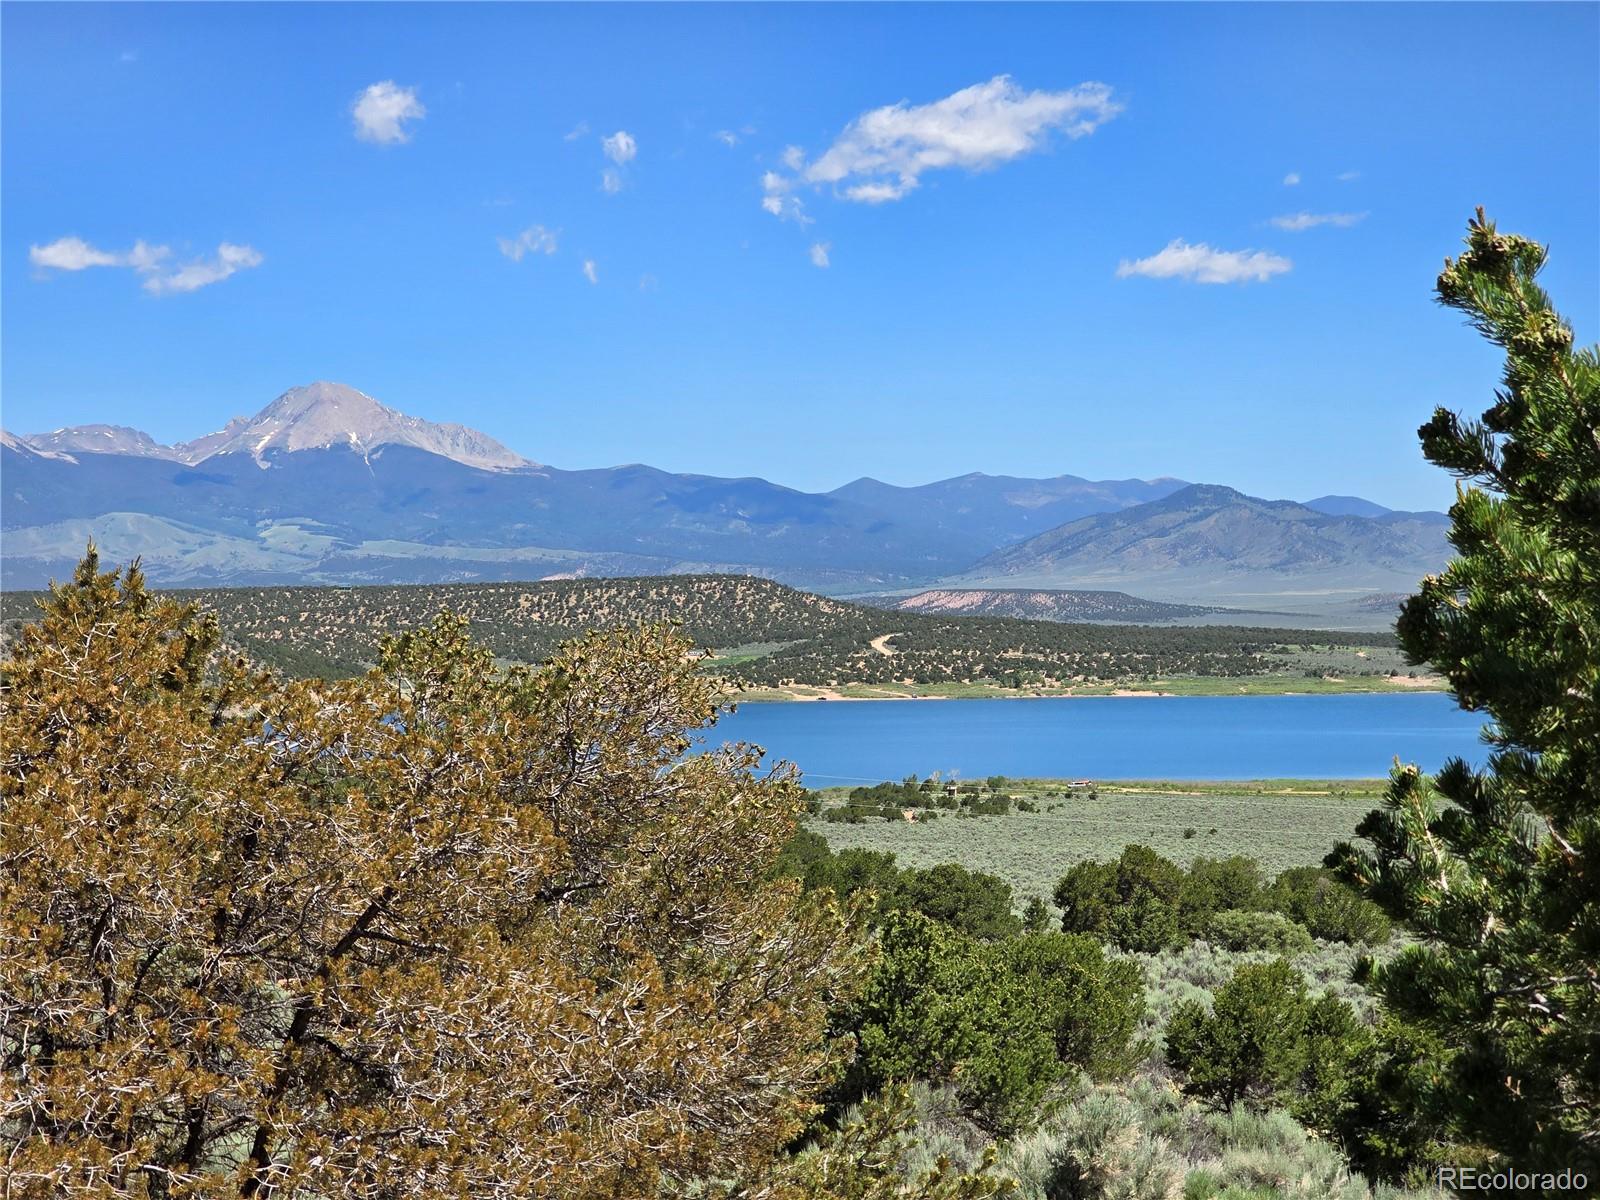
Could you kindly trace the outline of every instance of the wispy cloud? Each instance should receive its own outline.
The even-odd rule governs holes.
[[[762,177],[762,207],[781,221],[793,221],[800,226],[809,226],[814,222],[805,212],[805,202],[794,193],[794,184],[776,171],[767,171]]]
[[[130,269],[145,277],[142,286],[152,294],[181,293],[191,292],[225,279],[240,270],[259,266],[264,257],[252,247],[224,242],[220,244],[214,258],[194,260],[169,270],[165,266],[172,253],[169,247],[138,241],[126,252],[104,251],[80,238],[69,236],[48,244],[30,246],[29,262],[40,270],[73,272],[100,267]]]
[[[500,253],[514,262],[520,262],[526,255],[535,254],[553,255],[557,249],[557,233],[540,225],[534,225],[522,231],[513,238],[497,238]]]
[[[831,243],[825,242],[816,242],[811,245],[809,252],[811,262],[816,267],[824,269],[830,267],[830,257]]]
[[[251,246],[224,242],[219,245],[216,255],[209,259],[198,259],[185,264],[168,274],[151,274],[144,281],[143,288],[153,294],[189,293],[222,281],[241,270],[257,267],[264,261],[262,255]]]
[[[607,157],[619,165],[625,165],[637,156],[637,141],[625,130],[620,130],[602,139],[602,148]]]
[[[785,149],[782,163],[793,175],[785,177],[770,171],[763,182],[763,207],[779,216],[791,215],[782,197],[803,184],[830,185],[847,200],[871,204],[899,200],[918,187],[924,172],[957,167],[972,172],[987,170],[1042,148],[1053,131],[1073,139],[1089,135],[1123,110],[1106,84],[1091,82],[1060,91],[1024,91],[1004,74],[928,104],[912,105],[904,101],[869,111],[855,119],[824,153],[808,163],[797,146]]]
[[[739,141],[739,135],[730,130],[719,130],[712,134],[713,138],[729,148],[735,147]]]
[[[773,171],[766,171],[762,177],[763,196],[760,204],[765,211],[783,220],[793,220],[802,226],[812,223],[812,219],[805,214],[803,201],[797,196],[793,195],[794,181]]]
[[[1362,173],[1358,170],[1348,170],[1341,173],[1336,176],[1337,181],[1342,182],[1351,182],[1360,178]]]
[[[1293,263],[1289,259],[1261,250],[1226,251],[1215,249],[1205,243],[1191,244],[1175,238],[1163,250],[1146,258],[1121,261],[1116,272],[1118,277],[1178,278],[1204,284],[1223,284],[1264,282],[1291,269]]]
[[[596,261],[592,259],[585,259],[582,264],[582,271],[585,277],[591,285],[598,283],[598,274]]]
[[[400,87],[392,81],[382,81],[369,86],[353,101],[351,110],[356,135],[359,139],[381,144],[395,144],[410,141],[410,135],[403,123],[420,119],[427,113],[417,96],[417,89]]]
[[[603,154],[615,165],[604,169],[601,176],[601,189],[608,194],[615,194],[621,191],[626,183],[626,166],[637,157],[638,147],[635,138],[625,130],[618,131],[601,139]]]
[[[574,128],[564,135],[562,140],[570,142],[575,141],[587,135],[590,129],[588,122],[584,120],[580,120]]]
[[[1301,175],[1297,172],[1289,172],[1282,180],[1284,186],[1295,186],[1299,185],[1301,181]]]
[[[659,280],[654,274],[646,273],[640,276],[638,284],[638,289],[643,292],[648,292],[657,290],[659,286]]]
[[[1326,213],[1318,214],[1302,211],[1297,213],[1277,216],[1271,219],[1271,224],[1281,230],[1299,232],[1325,225],[1343,228],[1353,226],[1361,221],[1369,214],[1365,211],[1352,213]]]

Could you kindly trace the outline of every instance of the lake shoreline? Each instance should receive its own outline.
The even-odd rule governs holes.
[[[736,704],[812,704],[822,702],[851,703],[895,701],[1142,699],[1163,698],[1387,696],[1415,694],[1448,694],[1448,689],[1442,679],[1431,678],[1425,682],[1416,681],[1385,686],[1348,689],[1258,688],[1229,690],[1223,687],[1186,689],[1181,691],[1123,688],[1095,691],[1036,692],[1001,689],[946,694],[923,692],[881,695],[851,695],[832,688],[817,688],[816,694],[802,695],[779,689],[750,689],[748,693],[731,693],[725,702]]]

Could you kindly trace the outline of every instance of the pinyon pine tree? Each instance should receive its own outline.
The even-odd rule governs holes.
[[[1487,714],[1491,753],[1482,771],[1453,759],[1434,777],[1411,767],[1396,769],[1384,808],[1370,814],[1356,830],[1370,845],[1338,847],[1328,862],[1412,928],[1422,941],[1369,975],[1387,1007],[1438,1036],[1448,1053],[1432,1073],[1425,1099],[1449,1118],[1458,1135],[1496,1150],[1518,1168],[1593,1167],[1600,1152],[1600,605],[1600,360],[1595,349],[1574,350],[1572,332],[1534,281],[1547,251],[1527,238],[1499,233],[1479,209],[1461,258],[1446,261],[1437,295],[1506,352],[1503,387],[1478,421],[1440,410],[1419,430],[1426,457],[1465,480],[1450,513],[1457,558],[1404,605],[1398,631],[1409,659],[1441,670],[1462,707]]]
[[[367,1198],[656,1197],[697,1184],[753,1197],[839,1198],[827,1181],[849,1179],[853,1195],[890,1195],[900,1121],[892,1104],[797,1159],[789,1152],[844,1051],[826,1036],[827,1009],[860,980],[862,943],[830,894],[768,877],[800,799],[790,776],[754,774],[755,752],[741,746],[681,757],[717,704],[686,643],[668,629],[623,630],[569,644],[545,668],[501,671],[451,615],[386,643],[381,667],[359,681],[283,682],[222,654],[215,621],[146,591],[139,571],[101,572],[92,552],[70,584],[55,588],[0,669],[0,1191],[13,1200],[157,1197]],[[922,1190],[977,1197],[991,1185],[944,1178]]]

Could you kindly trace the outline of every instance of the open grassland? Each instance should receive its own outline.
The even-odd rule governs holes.
[[[1431,685],[1405,662],[1391,635],[1227,626],[1152,627],[896,612],[840,601],[749,576],[684,576],[509,583],[354,587],[276,587],[204,589],[172,593],[217,613],[227,640],[252,657],[291,675],[330,678],[358,675],[375,663],[381,635],[419,626],[447,607],[461,613],[502,663],[539,663],[561,642],[594,629],[673,620],[709,655],[704,667],[754,699],[861,698],[924,696],[1104,695],[1122,691],[1186,695],[1372,691]],[[9,636],[34,612],[34,593],[0,595],[0,621]]]
[[[1000,792],[1038,806],[1039,812],[1013,810],[1003,815],[968,816],[940,810],[934,820],[883,820],[874,816],[856,825],[813,818],[809,823],[836,850],[851,848],[892,851],[903,866],[928,867],[948,861],[996,875],[1012,885],[1020,900],[1036,895],[1047,898],[1067,867],[1084,859],[1114,859],[1128,843],[1141,843],[1185,866],[1196,856],[1219,857],[1241,854],[1255,858],[1270,875],[1294,866],[1317,865],[1337,841],[1350,838],[1357,822],[1381,801],[1385,780],[1266,780],[1235,782],[1129,781],[1096,782],[1093,789],[1071,790],[1063,780],[1008,780]],[[821,793],[824,808],[848,804],[848,789],[830,788]]]

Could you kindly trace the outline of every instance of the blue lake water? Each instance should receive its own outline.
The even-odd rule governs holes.
[[[1478,738],[1483,715],[1463,712],[1443,693],[1240,697],[1125,697],[1052,699],[751,703],[726,716],[709,732],[708,745],[747,740],[765,747],[769,763],[782,758],[799,766],[813,787],[955,771],[965,778],[988,776],[1177,779],[1360,778],[1385,776],[1396,756],[1432,771],[1453,755],[1481,764],[1487,750]]]

